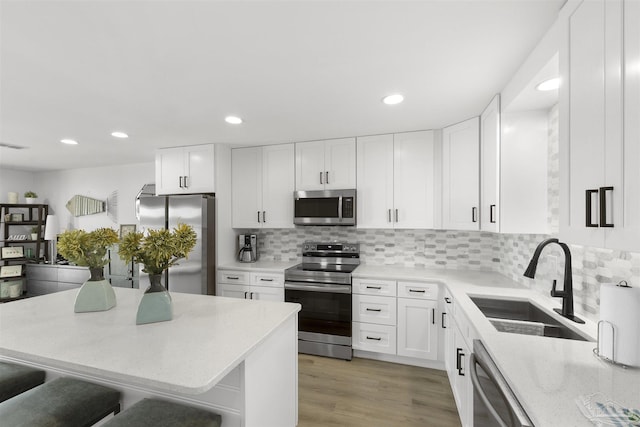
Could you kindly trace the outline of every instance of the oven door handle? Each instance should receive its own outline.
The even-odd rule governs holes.
[[[316,283],[312,284],[301,282],[285,282],[284,287],[287,290],[294,290],[315,292],[332,293],[336,293],[351,294],[352,292],[351,286],[347,285],[327,284]]]

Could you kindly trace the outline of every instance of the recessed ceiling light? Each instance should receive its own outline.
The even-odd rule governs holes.
[[[128,134],[119,131],[115,131],[110,134],[114,137],[119,138],[125,139],[123,138],[128,138]]]
[[[382,102],[388,105],[393,105],[401,103],[404,99],[403,95],[399,94],[393,94],[387,96],[382,99]]]
[[[240,124],[244,121],[239,117],[233,116],[227,116],[226,118],[225,116],[225,121],[230,124]]]
[[[72,139],[61,139],[60,142],[69,145],[77,145],[78,143],[78,142]]]
[[[556,77],[557,78],[552,78],[544,81],[537,85],[536,89],[540,91],[549,91],[558,89],[560,85],[560,78]]]

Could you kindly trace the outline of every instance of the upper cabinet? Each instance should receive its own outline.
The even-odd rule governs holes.
[[[561,54],[561,74],[566,84],[561,87],[560,97],[561,187],[561,236],[572,243],[632,251],[640,251],[640,126],[640,78],[637,67],[640,57],[640,7],[637,1],[616,1],[594,0],[580,3],[575,9],[567,12],[563,30],[565,36]]]
[[[294,157],[294,144],[282,144],[262,147],[238,148],[232,150],[232,228],[293,228]]]
[[[480,168],[479,118],[475,117],[460,123],[444,128],[442,132],[442,228],[453,230],[479,230],[479,204]]]
[[[359,228],[386,228],[425,229],[434,227],[435,160],[435,148],[433,131],[421,131],[395,134],[361,137],[357,138],[357,207]]]
[[[480,230],[495,232],[499,231],[498,221],[499,211],[499,197],[500,193],[499,189],[500,122],[500,96],[496,95],[480,116],[480,167],[481,173],[480,202]]]
[[[356,188],[356,145],[355,138],[343,138],[323,141],[304,142],[295,144],[295,162],[296,190],[348,189]]]
[[[214,144],[203,145],[158,149],[155,158],[155,171],[156,191],[157,195],[174,194],[215,193],[214,176]]]

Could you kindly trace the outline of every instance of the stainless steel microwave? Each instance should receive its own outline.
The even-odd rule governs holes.
[[[294,224],[303,225],[356,225],[356,189],[347,189],[345,190],[303,191],[298,191],[294,192]]]

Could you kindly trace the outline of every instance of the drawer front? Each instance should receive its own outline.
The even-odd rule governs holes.
[[[396,325],[396,315],[397,311],[396,298],[392,297],[361,295],[352,295],[352,311],[353,321],[389,325]]]
[[[372,295],[387,296],[396,296],[396,282],[392,280],[361,279],[353,279],[352,285],[353,293],[356,294]]]
[[[256,286],[282,287],[284,286],[284,274],[272,273],[251,273],[251,283]]]
[[[239,284],[246,285],[250,285],[250,275],[248,272],[236,271],[229,270],[225,271],[219,271],[218,276],[218,283]]]
[[[81,285],[90,278],[90,272],[88,268],[58,268],[58,281],[67,283],[72,284],[77,284]]]
[[[353,322],[353,349],[360,350],[391,354],[396,354],[396,326],[371,324],[369,323]]]
[[[409,298],[424,299],[437,300],[438,298],[439,285],[436,283],[412,282],[402,282],[398,281],[398,297]]]

